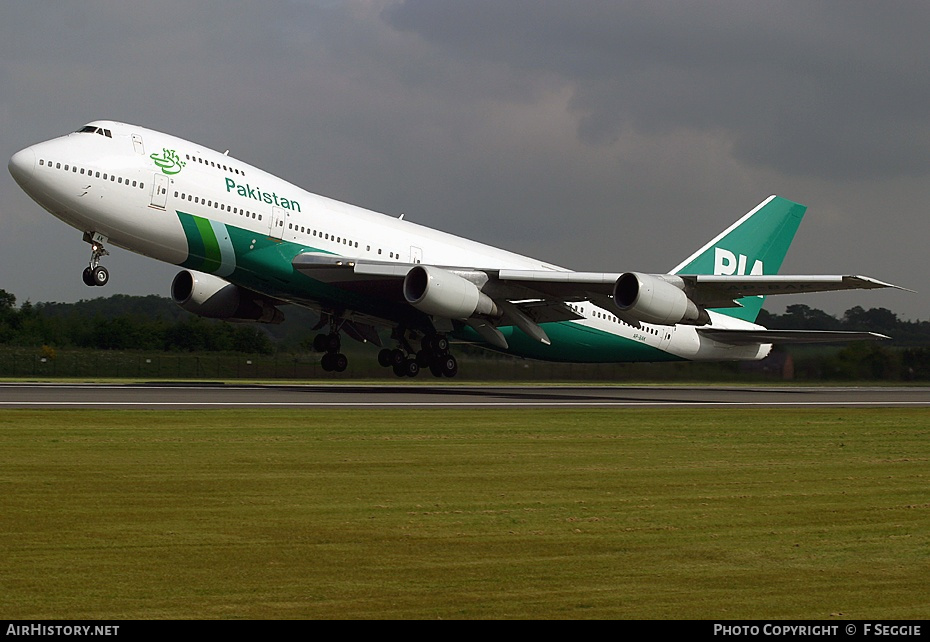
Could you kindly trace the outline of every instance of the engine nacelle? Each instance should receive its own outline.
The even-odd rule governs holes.
[[[284,315],[274,306],[246,290],[213,275],[183,269],[174,278],[171,285],[171,298],[183,309],[201,316],[232,321],[250,321],[276,324],[284,321]]]
[[[452,272],[431,266],[417,265],[410,270],[404,279],[403,290],[405,298],[410,305],[427,314],[450,319],[467,319],[477,314],[495,316],[499,316],[500,312],[494,302],[472,282]]]
[[[699,308],[689,299],[682,289],[674,284],[651,275],[639,273],[624,273],[618,279],[614,287],[614,303],[621,313],[647,323],[670,325],[678,323],[703,324],[709,322],[709,317],[705,311]]]

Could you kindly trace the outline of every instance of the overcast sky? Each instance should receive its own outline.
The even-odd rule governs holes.
[[[7,158],[22,147],[75,130],[88,121],[107,117],[165,131],[232,154],[312,191],[576,269],[664,272],[772,193],[810,207],[782,272],[865,274],[920,291],[835,294],[769,300],[769,310],[803,302],[839,315],[850,306],[887,307],[906,319],[930,319],[928,272],[930,170],[930,2],[684,2],[424,0],[162,2],[5,0],[0,5],[0,147]],[[105,260],[112,277],[106,289],[88,289],[80,280],[91,251],[80,235],[25,197],[5,170],[0,177],[0,286],[22,301],[69,301],[118,293],[166,295],[176,269],[116,248]]]

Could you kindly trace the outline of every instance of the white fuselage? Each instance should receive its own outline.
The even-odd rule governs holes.
[[[96,121],[78,132],[34,145],[17,153],[10,162],[10,171],[26,192],[52,214],[81,231],[101,233],[114,245],[169,263],[181,265],[189,258],[189,245],[177,211],[293,244],[296,251],[318,251],[364,260],[448,266],[564,271],[564,268],[307,192],[258,168],[186,140],[136,126],[110,121]],[[763,358],[772,347],[768,344],[734,346],[711,341],[687,325],[631,327],[606,310],[582,300],[569,305],[585,318],[570,322],[579,329],[605,333],[658,350],[672,358],[708,360],[742,360]],[[714,327],[755,328],[759,326],[710,312]],[[264,293],[288,299],[286,289]],[[296,293],[291,300],[307,303]],[[574,360],[560,354],[557,360]]]

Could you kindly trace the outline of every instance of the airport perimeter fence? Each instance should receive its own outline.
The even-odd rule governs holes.
[[[372,351],[349,355],[349,369],[342,373],[323,371],[318,353],[251,355],[236,353],[181,353],[35,348],[0,347],[0,377],[9,378],[62,379],[211,380],[217,381],[286,379],[303,380],[397,379],[391,369],[378,366],[376,352]],[[459,368],[458,380],[524,381],[698,381],[705,380],[726,381],[781,380],[782,372],[765,369],[749,372],[735,364],[666,363],[662,364],[576,364],[543,362],[511,358],[490,353],[458,354]],[[417,380],[430,381],[434,378],[428,369],[423,369]]]

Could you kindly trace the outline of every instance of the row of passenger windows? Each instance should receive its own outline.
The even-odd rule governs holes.
[[[39,166],[45,166],[51,168],[57,169],[104,180],[109,180],[116,183],[139,188],[144,190],[144,183],[124,177],[84,168],[76,165],[64,164],[44,159],[39,159]]]
[[[262,214],[229,205],[194,195],[176,191],[173,197],[207,207],[210,207],[260,221],[262,220]],[[290,223],[287,228],[294,232],[300,232],[304,234],[311,234],[315,237],[355,248],[359,248],[359,243],[331,234]],[[400,252],[389,251],[390,259],[400,259]],[[366,245],[366,252],[372,252],[371,245]],[[383,255],[383,250],[379,247],[376,254]]]
[[[205,160],[198,156],[192,156],[189,154],[184,155],[188,161],[197,162],[201,164],[206,165],[242,176],[246,176],[244,171],[234,167],[212,161]]]
[[[174,197],[183,200],[225,211],[252,219],[262,220],[262,215],[258,213],[227,205],[218,201],[214,201],[190,194],[180,193],[175,190]]]
[[[591,314],[592,317],[609,321],[615,323],[633,327],[629,324],[613,315],[606,314],[595,309]],[[640,330],[656,336],[660,336],[660,331],[656,328],[642,324],[641,324]],[[580,314],[585,315],[580,305],[569,304],[569,307],[574,311]]]
[[[297,232],[308,234],[329,241],[333,241],[351,247],[358,248],[360,243],[313,229],[291,223],[288,223],[288,229]],[[396,252],[390,251],[388,256],[392,259],[400,259],[400,253]],[[377,252],[378,255],[383,255],[383,250],[378,247]],[[370,245],[366,245],[366,252],[371,252],[372,250]]]

